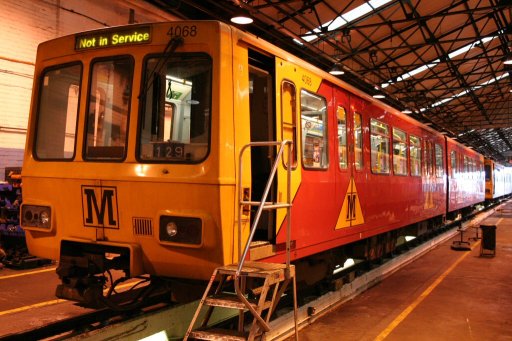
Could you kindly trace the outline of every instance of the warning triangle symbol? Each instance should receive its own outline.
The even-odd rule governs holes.
[[[346,194],[344,200],[336,225],[336,229],[339,229],[362,224],[364,223],[364,218],[355,183],[352,177]]]

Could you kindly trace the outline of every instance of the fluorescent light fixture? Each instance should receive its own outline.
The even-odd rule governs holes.
[[[405,236],[405,241],[408,242],[413,240],[416,239],[416,236]]]
[[[401,111],[403,112],[402,113],[406,114],[410,114],[413,112],[409,109],[405,109]]]
[[[451,97],[446,98],[435,103],[430,106],[432,107],[436,107],[446,103],[454,99],[465,95],[471,92],[494,83],[504,78],[509,76],[509,72],[506,72],[501,75],[497,77],[484,82],[469,89],[464,90],[458,93]],[[421,111],[422,112],[428,109],[427,108],[423,108],[419,110]]]
[[[509,58],[505,60],[504,63],[504,64],[508,65],[512,65],[512,57],[507,57]]]
[[[366,15],[390,2],[394,0],[371,0],[339,16],[333,20],[325,23],[302,36],[305,41],[310,42],[318,38],[318,33],[319,35],[326,26],[328,31],[338,30],[339,28],[348,24],[353,21],[358,19],[365,15]]]
[[[381,94],[376,94],[371,97],[378,99],[382,99],[386,97],[385,95]]]
[[[498,37],[499,36],[493,36],[489,37],[483,38],[456,50],[448,54],[447,58],[452,59],[478,46],[480,46]],[[428,64],[424,65],[406,73],[396,78],[398,83],[399,82],[411,77],[415,76],[415,75],[425,71],[433,68],[441,62],[441,59],[437,59],[432,62]],[[385,88],[389,86],[391,82],[391,80],[387,82],[382,84],[382,88]]]

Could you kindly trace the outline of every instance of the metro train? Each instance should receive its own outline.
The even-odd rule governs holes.
[[[23,171],[24,197],[20,215],[31,255],[59,260],[57,272],[63,283],[56,289],[59,297],[87,304],[102,298],[104,286],[112,285],[108,272],[121,269],[127,279],[143,275],[167,279],[173,289],[208,280],[216,267],[237,262],[253,223],[255,236],[249,245],[249,259],[268,262],[285,262],[286,224],[291,221],[291,259],[308,282],[328,276],[348,258],[376,260],[393,251],[408,236],[422,236],[438,229],[447,219],[454,219],[485,200],[484,156],[277,47],[235,27],[217,21],[178,21],[161,23],[129,25],[75,34],[44,42],[38,49]],[[292,203],[291,216],[279,209],[263,211],[259,223],[255,224],[255,207],[246,203]],[[274,168],[277,174],[273,181],[268,182]]]
[[[512,194],[512,167],[506,167],[501,164],[489,159],[485,159],[484,165],[485,169],[485,197],[486,201],[494,201],[502,199]]]

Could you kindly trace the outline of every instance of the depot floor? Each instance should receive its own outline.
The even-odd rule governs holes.
[[[301,341],[334,340],[490,340],[512,340],[512,201],[486,219],[481,224],[496,224],[495,256],[481,255],[482,240],[471,240],[470,251],[452,250],[453,240],[461,240],[459,236],[440,245],[424,256],[398,271],[379,284],[339,307],[300,331],[299,336]],[[482,231],[477,228],[469,228],[463,235],[463,241],[476,237],[476,230],[482,238]],[[493,235],[492,229],[486,229],[485,239],[487,246]],[[485,254],[493,253],[491,249],[483,249]]]

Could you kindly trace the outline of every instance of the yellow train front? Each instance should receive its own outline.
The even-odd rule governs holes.
[[[182,22],[121,27],[63,37],[41,44],[38,49],[32,104],[23,173],[24,201],[21,214],[30,252],[42,257],[61,260],[57,271],[63,282],[57,292],[58,296],[82,302],[101,292],[106,280],[103,273],[115,269],[124,270],[129,278],[144,274],[203,280],[209,278],[216,265],[233,263],[238,254],[235,189],[236,151],[250,140],[248,130],[233,128],[249,126],[249,119],[241,108],[248,107],[247,92],[237,94],[242,103],[233,103],[233,93],[239,85],[233,83],[232,70],[242,70],[248,66],[224,57],[232,55],[231,28],[216,22]]]

